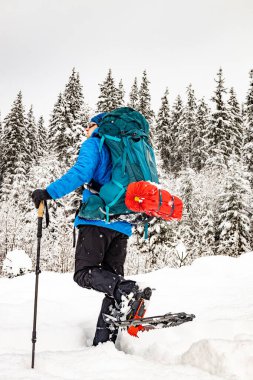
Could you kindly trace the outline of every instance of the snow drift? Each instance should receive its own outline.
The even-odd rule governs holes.
[[[237,258],[218,256],[197,259],[191,266],[178,269],[165,268],[158,271],[134,277],[156,288],[146,316],[181,311],[197,314],[194,321],[178,327],[141,333],[139,340],[122,331],[115,346],[111,343],[90,347],[95,329],[96,321],[103,295],[92,291],[80,288],[72,281],[72,274],[42,273],[40,279],[35,370],[30,369],[31,361],[31,340],[35,275],[29,274],[12,279],[0,278],[0,380],[38,379],[49,380],[58,379],[67,380],[132,379],[145,380],[154,378],[176,380],[252,380],[253,376],[253,253],[249,253]]]

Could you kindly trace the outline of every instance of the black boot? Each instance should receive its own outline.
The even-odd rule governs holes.
[[[136,282],[135,285],[132,289],[131,292],[123,296],[122,295],[122,300],[120,304],[120,315],[121,315],[120,319],[126,319],[126,320],[130,319],[141,318],[143,317],[145,313],[147,308],[147,304],[151,297],[152,293],[151,287],[147,287],[141,288]]]
[[[93,346],[96,346],[100,343],[104,343],[108,341],[113,341],[111,342],[115,343],[118,333],[118,328],[114,327],[113,328],[110,326],[104,321],[103,314],[107,314],[111,315],[113,313],[113,309],[115,309],[115,303],[114,299],[107,296],[106,295],[104,299],[103,300],[100,313],[98,318],[95,336],[93,342]]]

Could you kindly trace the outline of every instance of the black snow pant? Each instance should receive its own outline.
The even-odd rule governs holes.
[[[75,257],[75,267],[74,280],[79,286],[105,293],[97,323],[95,336],[93,341],[93,345],[97,345],[104,342],[109,341],[115,342],[118,334],[118,329],[111,330],[103,318],[103,314],[112,314],[113,309],[120,304],[122,294],[129,294],[135,286],[134,281],[124,279],[124,270],[123,268],[127,251],[127,242],[128,236],[124,234],[108,228],[100,227],[93,225],[85,225],[79,227],[79,232]]]

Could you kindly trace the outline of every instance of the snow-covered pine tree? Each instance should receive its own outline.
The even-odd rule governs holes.
[[[32,166],[35,162],[37,158],[38,151],[37,140],[37,128],[35,119],[33,111],[33,106],[31,106],[29,111],[27,115],[27,119],[26,134],[28,151],[28,155],[30,162],[30,166]]]
[[[194,149],[192,160],[192,166],[194,170],[199,171],[203,168],[206,160],[205,146],[206,144],[204,137],[206,134],[209,127],[210,119],[210,110],[203,97],[199,102],[197,107],[196,118],[196,133],[193,139],[193,143]]]
[[[178,138],[178,147],[179,153],[181,157],[181,170],[184,170],[188,168],[192,168],[193,157],[197,155],[197,151],[194,151],[195,147],[193,145],[193,141],[198,135],[198,125],[196,121],[196,110],[197,106],[194,91],[191,84],[187,87],[187,100],[186,104],[184,108],[182,119],[180,126]]]
[[[49,183],[52,182],[63,175],[72,165],[73,161],[73,158],[65,160],[68,156],[67,153],[70,148],[69,145],[69,141],[67,137],[67,133],[68,125],[65,116],[66,107],[65,103],[65,99],[60,92],[58,99],[55,105],[49,121],[48,138],[48,143],[50,155],[51,157],[55,157],[56,159],[52,161],[56,167],[54,168],[48,168],[54,170],[59,169],[56,177],[50,179]],[[57,211],[58,207],[55,203],[53,219],[56,219]],[[68,214],[74,213],[74,207],[70,206],[71,210]],[[44,161],[43,159],[40,165],[43,165]],[[38,185],[35,186],[38,187]],[[71,201],[68,202],[71,203]]]
[[[171,140],[171,145],[167,148],[170,149],[170,167],[173,174],[176,175],[180,172],[182,165],[182,158],[179,151],[179,130],[181,130],[181,127],[183,115],[183,111],[184,109],[182,100],[180,96],[178,95],[173,105],[171,115],[171,135],[173,138],[173,140]]]
[[[160,156],[161,162],[162,170],[167,173],[172,173],[171,162],[171,153],[174,142],[174,137],[171,132],[171,118],[169,105],[168,98],[168,91],[167,87],[165,93],[161,100],[161,106],[158,113],[156,127],[156,133],[154,137],[154,142],[157,153],[156,152],[157,156]]]
[[[110,68],[107,76],[105,80],[102,84],[99,84],[100,88],[100,93],[97,104],[97,112],[108,112],[114,110],[114,109],[119,107],[119,91],[115,85],[115,82],[113,77],[112,76],[112,71]]]
[[[137,79],[135,76],[134,82],[129,95],[129,101],[128,106],[136,110],[140,109],[139,108],[139,91],[138,86]]]
[[[243,154],[246,165],[247,168],[250,174],[250,179],[252,190],[253,188],[253,68],[250,72],[250,86],[247,94],[245,107],[246,121],[246,126],[245,141],[243,150]]]
[[[60,93],[57,101],[54,106],[49,122],[48,134],[48,138],[49,150],[55,153],[60,163],[65,163],[66,151],[69,147],[66,140],[66,122],[64,114],[65,114],[65,101],[61,93]]]
[[[118,92],[118,107],[123,107],[125,104],[125,99],[124,101],[125,96],[125,92],[122,79],[121,79],[119,83],[118,90],[117,88]]]
[[[228,163],[228,170],[226,178],[226,183],[224,193],[219,196],[219,204],[218,227],[219,239],[217,249],[217,254],[233,256],[237,256],[250,250],[250,213],[252,216],[252,195],[247,173],[241,162],[238,160],[236,156],[232,156]]]
[[[80,81],[79,73],[73,67],[72,73],[66,86],[63,96],[64,97],[65,115],[64,113],[66,126],[65,132],[66,154],[66,162],[72,164],[75,160],[79,151],[81,143],[84,137],[84,127],[87,123],[89,119],[89,110],[88,106],[84,102],[83,90]]]
[[[47,131],[45,127],[44,120],[43,116],[41,116],[38,121],[37,128],[37,139],[38,153],[38,157],[41,157],[47,152],[48,148],[48,142]]]
[[[70,165],[74,164],[78,155],[81,144],[85,137],[84,128],[88,122],[90,110],[88,106],[84,101],[83,90],[80,81],[79,74],[73,69],[72,73],[66,86],[64,93],[64,102],[66,109],[67,130],[66,130],[68,139],[65,141],[68,147],[67,152],[69,158],[68,161]],[[81,198],[81,188],[75,191],[70,197],[69,204],[66,209],[66,218],[71,225],[74,214],[76,210],[79,206],[79,202]]]
[[[61,163],[64,163],[64,166],[69,167],[72,165],[75,160],[84,136],[84,127],[88,120],[87,108],[84,103],[82,88],[80,82],[79,75],[74,68],[65,89],[64,94],[60,94],[52,112],[49,124],[48,138],[50,147],[57,155]]]
[[[30,140],[31,136],[27,131],[28,124],[22,99],[22,94],[20,91],[10,111],[4,121],[4,132],[2,142],[2,151],[3,157],[2,162],[3,178],[1,190],[0,211],[0,230],[1,260],[6,254],[8,249],[11,250],[15,248],[21,247],[23,243],[21,230],[23,231],[29,222],[27,217],[28,205],[27,176],[31,167],[35,163],[31,159]],[[36,141],[36,136],[33,137]],[[24,236],[27,238],[28,234]]]
[[[151,97],[149,87],[150,82],[149,81],[147,77],[147,74],[146,69],[143,73],[142,80],[140,87],[139,94],[139,103],[138,110],[147,120],[150,124],[152,126],[153,124],[155,115],[153,110],[151,108]]]
[[[71,122],[76,121],[82,122],[82,120],[80,120],[80,113],[82,109],[84,102],[83,95],[82,86],[80,82],[80,77],[78,71],[77,73],[74,67],[68,81],[68,82],[65,87],[64,96],[66,103],[66,107],[69,113],[72,120],[70,120]]]
[[[243,126],[243,121],[241,113],[241,110],[235,94],[234,88],[230,88],[230,96],[228,101],[229,123],[230,126],[228,131],[228,135],[227,139],[229,140],[230,155],[236,156],[239,161],[242,155],[243,141],[243,133],[244,135]]]
[[[231,152],[230,141],[228,140],[229,122],[229,117],[227,108],[226,104],[224,100],[224,95],[227,92],[224,86],[224,82],[223,73],[222,69],[220,68],[217,75],[218,78],[214,80],[217,84],[217,86],[214,95],[212,99],[215,105],[215,110],[212,114],[209,127],[205,136],[207,143],[206,149],[208,156],[206,163],[208,165],[220,167],[225,167],[229,157],[229,152]]]
[[[15,193],[15,198],[18,198],[20,189],[24,192],[27,171],[30,169],[30,160],[28,154],[29,150],[27,145],[26,132],[26,128],[27,124],[24,106],[23,105],[22,94],[20,90],[13,104],[10,112],[4,120],[4,131],[2,139],[2,152],[1,171],[2,175],[1,192],[1,200],[7,200],[11,191]]]
[[[74,164],[76,159],[81,143],[84,138],[84,127],[88,121],[88,108],[85,104],[83,98],[82,87],[80,83],[79,75],[74,68],[67,84],[63,95],[59,95],[58,100],[54,107],[50,120],[48,136],[49,146],[53,154],[55,154],[58,159],[58,166],[62,175]],[[65,205],[64,210],[70,228],[73,218],[81,197],[79,189],[77,189],[69,198]]]

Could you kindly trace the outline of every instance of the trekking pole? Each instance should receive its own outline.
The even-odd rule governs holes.
[[[36,267],[35,272],[36,276],[35,287],[34,310],[33,324],[32,339],[32,361],[31,368],[34,368],[35,354],[35,344],[37,339],[36,334],[37,311],[38,291],[39,278],[40,270],[40,246],[42,234],[42,223],[44,211],[44,201],[41,201],[38,211],[38,219],[37,240],[37,250]]]

